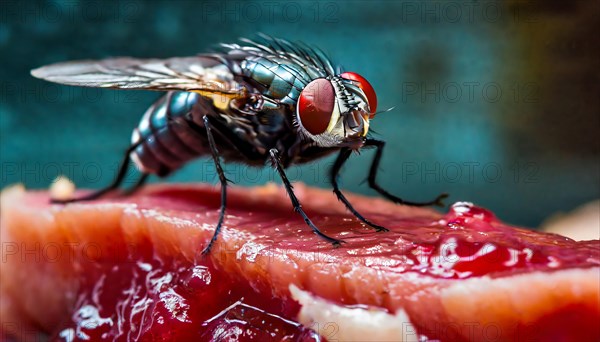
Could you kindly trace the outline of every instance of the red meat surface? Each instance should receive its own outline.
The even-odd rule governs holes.
[[[135,196],[64,205],[49,205],[47,192],[6,191],[2,197],[1,230],[3,259],[0,274],[2,332],[23,341],[35,332],[43,332],[58,340],[219,340],[230,338],[241,340],[336,340],[338,331],[319,337],[314,331],[295,322],[300,305],[290,297],[290,284],[334,304],[380,308],[393,313],[403,309],[422,338],[450,341],[600,341],[600,240],[577,242],[561,236],[511,227],[499,221],[490,211],[465,203],[456,203],[444,214],[425,208],[398,206],[380,199],[352,196],[348,197],[366,217],[391,229],[379,234],[350,215],[331,192],[297,185],[294,189],[308,214],[326,234],[346,241],[339,249],[317,237],[293,211],[284,190],[274,185],[254,188],[230,187],[225,227],[209,256],[199,254],[211,236],[218,218],[219,190],[205,185],[168,185],[148,187]]]

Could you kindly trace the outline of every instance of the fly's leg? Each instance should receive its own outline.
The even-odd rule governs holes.
[[[299,201],[293,191],[293,187],[289,181],[286,175],[279,159],[279,154],[278,150],[273,148],[269,152],[271,161],[281,178],[285,188],[292,203],[294,210],[300,214],[303,218],[306,223],[317,235],[326,240],[334,245],[334,247],[338,247],[338,246],[345,241],[333,238],[326,235],[319,230],[308,217],[304,211]]]
[[[203,255],[207,255],[209,253],[212,246],[216,241],[223,224],[226,206],[226,192],[227,180],[225,176],[224,172],[221,166],[218,152],[214,138],[212,134],[212,128],[207,115],[203,115],[203,119],[212,156],[221,185],[221,202],[219,219],[213,236],[208,244],[202,252]]]
[[[339,173],[343,164],[347,161],[353,151],[347,148],[342,148],[331,170],[330,176],[334,194],[337,196],[338,200],[342,202],[351,213],[361,221],[366,224],[374,228],[378,231],[390,231],[384,227],[371,222],[362,216],[351,204],[339,189],[338,180]]]
[[[129,147],[125,153],[124,157],[121,163],[116,177],[111,184],[104,188],[81,197],[63,200],[61,199],[50,199],[50,202],[53,203],[63,204],[82,201],[87,201],[96,199],[108,193],[117,189],[122,183],[125,178],[130,160],[130,154],[138,147],[140,142]]]
[[[386,142],[373,139],[366,139],[364,146],[372,146],[376,147],[376,153],[371,165],[368,178],[368,182],[370,187],[378,192],[386,198],[398,204],[403,204],[413,206],[429,206],[434,205],[442,207],[444,206],[443,199],[447,198],[449,194],[442,193],[433,200],[428,202],[412,202],[403,200],[400,198],[393,195],[378,185],[376,181],[376,177],[384,146]]]

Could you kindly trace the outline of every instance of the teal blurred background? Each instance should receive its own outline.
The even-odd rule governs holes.
[[[252,37],[259,32],[319,46],[347,70],[359,72],[371,82],[379,95],[379,109],[396,108],[375,118],[370,127],[389,143],[383,158],[379,182],[400,196],[413,201],[429,200],[440,192],[451,193],[450,201],[467,200],[485,206],[510,223],[535,227],[551,213],[568,210],[600,196],[599,133],[600,129],[598,1],[338,1],[260,2],[233,1],[63,1],[2,1],[0,15],[0,127],[1,187],[20,181],[30,188],[46,188],[58,174],[66,174],[80,187],[98,188],[110,182],[141,114],[160,94],[140,91],[129,92],[60,86],[33,79],[28,70],[45,64],[74,59],[95,59],[113,56],[158,57],[185,56],[203,52],[218,42],[234,42],[239,37]],[[343,172],[343,186],[351,191],[375,195],[364,182],[373,151],[366,151],[352,158]],[[290,179],[328,188],[327,171],[332,158],[289,170]],[[167,181],[216,183],[214,167],[206,160],[197,160],[170,177]],[[254,185],[277,179],[269,167],[260,170],[238,165],[228,165],[227,176],[239,184]]]

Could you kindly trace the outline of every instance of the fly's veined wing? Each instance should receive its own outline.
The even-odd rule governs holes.
[[[197,56],[193,57],[178,57],[166,59],[139,59],[127,57],[110,58],[103,60],[88,60],[74,61],[52,64],[32,70],[31,74],[35,77],[57,83],[76,86],[127,89],[139,89],[165,91],[173,90],[196,91],[203,93],[224,94],[241,94],[243,89],[238,83],[234,81],[234,77],[228,67],[215,58],[208,56]]]

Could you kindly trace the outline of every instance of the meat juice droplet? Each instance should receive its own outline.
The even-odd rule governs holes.
[[[451,229],[453,224],[463,224],[467,222],[477,223],[476,222],[490,223],[497,220],[494,214],[488,210],[477,206],[470,202],[457,202],[451,206],[450,210],[446,216],[446,219]]]
[[[415,248],[410,251],[409,257],[413,259],[414,265],[406,271],[415,271],[437,277],[461,279],[476,276],[500,276],[534,269],[545,270],[555,269],[563,265],[563,261],[551,256],[556,253],[556,249],[551,247],[536,246],[515,236],[512,228],[498,221],[494,214],[487,210],[467,202],[456,202],[445,216],[438,224],[446,227],[439,235],[435,242],[417,243]],[[582,260],[568,260],[578,262]]]

